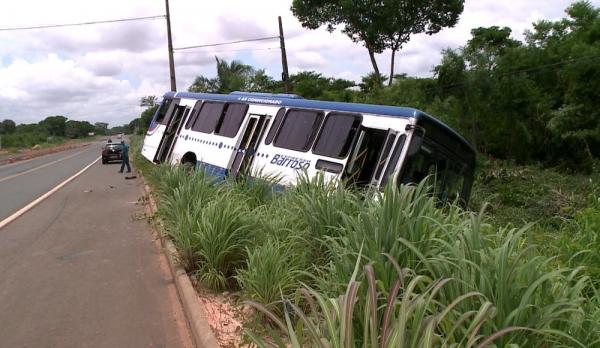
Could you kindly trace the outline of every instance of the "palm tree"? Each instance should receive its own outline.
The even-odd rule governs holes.
[[[255,70],[252,66],[244,64],[242,62],[235,60],[228,64],[226,60],[221,60],[217,57],[215,57],[217,62],[217,70],[218,92],[221,93],[228,93],[234,91],[244,91],[249,89],[252,80],[255,74]]]
[[[213,78],[209,78],[202,75],[197,76],[192,84],[188,89],[189,92],[222,93],[229,93],[233,91],[249,91],[272,92],[278,89],[278,84],[271,77],[267,75],[264,69],[255,70],[252,66],[244,64],[240,61],[234,60],[230,63],[215,56],[217,64],[217,77]]]

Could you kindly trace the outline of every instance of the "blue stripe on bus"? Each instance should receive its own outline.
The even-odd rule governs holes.
[[[270,188],[272,193],[282,193],[288,187],[281,184],[275,183],[271,183]],[[248,176],[246,180],[246,185],[249,185],[251,188],[256,182],[261,181],[265,182],[265,179],[260,177]]]
[[[202,169],[203,170],[209,175],[221,180],[224,180],[227,176],[229,171],[225,168],[217,166],[204,162],[198,161],[197,166],[198,169]]]
[[[226,179],[228,175],[228,169],[200,161],[197,161],[196,169],[204,170],[206,174],[207,174],[215,179],[215,184]],[[280,184],[273,184],[272,187],[272,192],[276,193],[280,193],[286,190],[287,186]],[[261,180],[261,178],[253,177],[248,177],[247,185],[253,186],[256,180]]]

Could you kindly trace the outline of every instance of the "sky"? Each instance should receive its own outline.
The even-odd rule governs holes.
[[[0,31],[0,120],[12,118],[17,124],[38,122],[48,116],[63,115],[70,119],[94,122],[106,122],[113,126],[124,124],[139,116],[143,108],[139,106],[140,97],[151,95],[161,96],[170,89],[166,28],[166,20],[160,19],[35,30]],[[244,0],[170,0],[172,35],[174,48],[273,36],[278,36],[277,15],[282,17],[290,73],[313,69],[326,76],[360,81],[372,68],[366,49],[339,32],[329,33],[324,28],[309,30],[302,27],[290,10],[291,0],[252,1]],[[440,62],[442,49],[459,48],[467,42],[472,28],[483,26],[509,26],[514,39],[522,40],[524,31],[532,28],[532,23],[542,19],[556,20],[562,17],[571,0],[466,0],[464,11],[455,27],[445,29],[434,35],[414,35],[396,56],[396,74],[425,77],[432,75],[432,68]],[[101,1],[69,0],[20,0],[5,2],[0,13],[0,29],[31,26],[74,23],[163,15],[165,11],[165,0],[105,0]],[[176,51],[174,57],[178,91],[186,90],[198,74],[213,78],[216,74],[215,55],[228,61],[235,59],[261,69],[277,79],[281,77],[281,58],[278,39],[200,49]],[[385,52],[376,57],[381,73],[389,74],[390,53]],[[592,0],[593,6],[600,6],[600,0]]]

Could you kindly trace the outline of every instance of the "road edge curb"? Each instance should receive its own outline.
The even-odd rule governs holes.
[[[151,227],[158,236],[160,240],[163,252],[167,259],[169,266],[177,291],[178,296],[183,308],[192,336],[195,346],[199,348],[218,348],[219,345],[213,332],[208,322],[201,305],[197,299],[197,294],[187,274],[183,268],[178,262],[179,256],[173,242],[158,231],[155,226],[151,225]],[[157,205],[152,196],[150,187],[146,183],[140,171],[144,191],[147,197],[149,210],[154,215],[157,211]]]

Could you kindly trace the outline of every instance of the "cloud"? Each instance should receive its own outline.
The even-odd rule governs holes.
[[[118,51],[104,51],[100,52],[88,53],[78,59],[79,64],[84,68],[89,70],[97,76],[117,76],[123,71],[123,54]]]
[[[99,109],[110,110],[117,106],[134,106],[133,100],[120,97],[131,88],[129,81],[97,76],[90,71],[78,65],[72,60],[63,60],[54,54],[50,54],[43,60],[31,63],[21,59],[16,60],[0,70],[0,79],[3,83],[0,88],[0,114],[2,118],[12,118],[18,121],[21,116],[30,119],[41,119],[49,115],[60,114],[76,119],[81,119],[84,114],[92,121],[101,119],[94,114]],[[118,119],[109,117],[109,121],[115,123]]]

